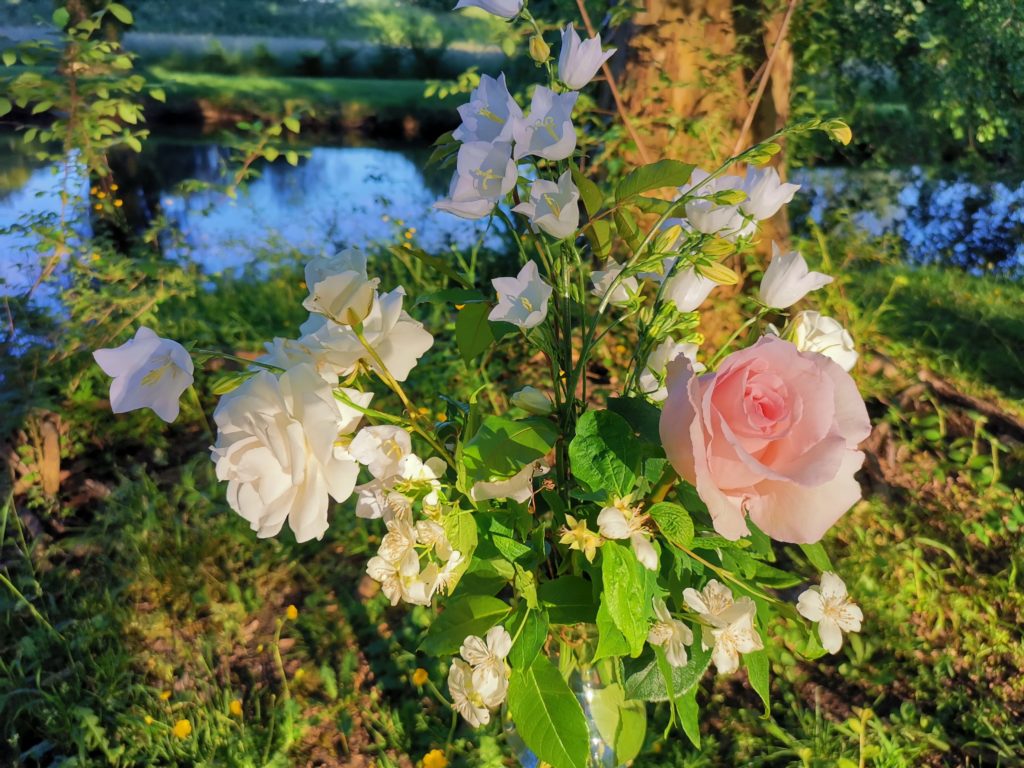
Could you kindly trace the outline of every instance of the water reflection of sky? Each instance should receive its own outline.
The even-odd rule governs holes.
[[[233,200],[216,190],[180,194],[176,182],[188,177],[209,182],[223,181],[223,150],[214,144],[159,149],[143,161],[156,169],[135,187],[122,181],[123,194],[152,197],[145,207],[153,208],[154,201],[182,231],[190,256],[209,272],[250,265],[260,259],[260,248],[271,242],[279,250],[294,248],[308,256],[333,252],[344,246],[396,241],[400,236],[395,219],[416,230],[416,243],[430,252],[440,252],[448,247],[469,248],[483,235],[492,248],[500,245],[492,235],[487,235],[487,222],[469,222],[432,209],[432,204],[443,195],[443,188],[424,176],[419,167],[424,153],[371,147],[316,147],[295,168],[281,161],[263,166],[261,175]],[[60,209],[61,175],[51,167],[35,167],[21,186],[0,197],[0,278],[16,291],[30,283],[37,270],[38,257],[23,252],[33,241],[25,234],[6,230],[34,214],[56,214]],[[71,184],[72,193],[87,196],[88,182],[82,177]]]

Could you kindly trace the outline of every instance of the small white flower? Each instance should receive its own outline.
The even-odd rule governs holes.
[[[713,281],[697,273],[694,267],[690,266],[680,270],[669,278],[662,293],[664,299],[672,301],[680,312],[690,312],[696,310],[708,297],[717,284]]]
[[[566,171],[559,178],[557,183],[542,179],[533,182],[530,193],[530,201],[515,206],[512,210],[527,216],[533,225],[556,239],[563,239],[575,233],[579,223],[579,192],[572,180],[570,171]]]
[[[163,420],[169,423],[175,421],[180,412],[179,397],[193,382],[194,365],[189,354],[181,344],[158,336],[154,331],[144,326],[139,328],[133,338],[119,347],[93,351],[93,357],[104,372],[113,378],[110,389],[111,409],[113,413],[122,413],[142,408],[150,408]]]
[[[650,540],[651,533],[644,527],[647,517],[638,513],[638,507],[632,506],[628,498],[616,498],[612,505],[604,507],[599,514],[597,521],[600,534],[608,539],[629,539],[633,550],[639,562],[649,570],[655,571],[658,567],[658,556]]]
[[[348,447],[349,452],[357,461],[366,466],[375,479],[387,480],[400,474],[400,463],[412,450],[411,437],[407,431],[399,427],[387,425],[365,427],[359,431]]]
[[[492,284],[497,293],[498,303],[489,313],[488,320],[509,322],[525,330],[537,326],[545,319],[548,308],[548,302],[552,294],[552,288],[541,279],[536,263],[531,260],[526,263],[516,277],[502,277],[493,279]]]
[[[765,305],[777,309],[786,309],[800,300],[808,293],[832,282],[833,278],[824,274],[810,271],[805,260],[799,252],[793,251],[782,253],[777,244],[773,242],[773,256],[763,276],[759,290],[760,299]]]
[[[812,587],[802,593],[798,598],[797,607],[798,612],[810,621],[818,623],[818,632],[824,649],[830,653],[836,653],[842,648],[844,632],[859,632],[863,619],[863,612],[850,598],[845,584],[839,576],[831,572],[823,572],[821,578],[821,585]]]
[[[538,460],[524,467],[514,475],[508,478],[497,479],[476,482],[470,489],[470,497],[475,502],[496,499],[510,499],[519,503],[525,503],[533,497],[533,478],[547,473],[550,468]]]
[[[448,592],[455,578],[455,572],[465,561],[464,556],[457,550],[452,550],[443,568],[438,572],[436,582],[436,591],[444,594]]]
[[[652,645],[664,647],[668,661],[672,666],[681,667],[687,665],[687,655],[686,646],[693,644],[693,634],[689,627],[682,622],[673,618],[663,600],[657,597],[652,600],[656,617],[656,621],[649,631],[647,642]]]
[[[455,7],[455,10],[471,7],[476,7],[494,15],[507,19],[512,19],[519,14],[523,6],[523,0],[460,0]]]
[[[600,34],[583,42],[570,22],[562,31],[561,46],[558,64],[559,79],[573,90],[579,90],[589,83],[603,64],[616,52],[615,47],[603,52]]]
[[[335,322],[345,325],[355,325],[361,322],[369,313],[375,298],[379,279],[369,279],[358,271],[348,270],[325,278],[309,288],[310,293],[303,303],[303,307],[311,313],[321,314]]]
[[[453,133],[453,138],[464,143],[473,142],[511,142],[514,122],[523,116],[522,110],[508,91],[504,72],[496,79],[487,75],[482,75],[478,87],[473,90],[468,103],[457,108],[463,122]]]
[[[431,457],[424,462],[415,454],[410,454],[401,458],[399,462],[399,474],[402,480],[411,483],[427,483],[434,487],[439,486],[438,479],[443,476],[446,469],[445,461],[438,457]]]
[[[305,282],[307,287],[312,287],[329,277],[350,271],[354,271],[366,278],[367,274],[367,256],[365,252],[355,248],[349,248],[340,251],[332,256],[318,256],[311,259],[307,262],[304,271]]]
[[[451,183],[448,199],[436,202],[433,207],[467,219],[479,219],[491,213],[498,202],[514,188],[518,177],[517,168],[511,157],[512,147],[508,142],[469,142],[463,144],[458,151],[456,170]]]
[[[692,588],[684,590],[684,602],[699,615],[702,621],[702,645],[705,649],[712,648],[712,659],[719,673],[729,674],[738,670],[740,654],[763,649],[763,642],[753,623],[756,612],[756,606],[749,596],[734,600],[732,593],[728,588],[716,580],[711,580],[700,593]]]
[[[490,722],[490,711],[484,701],[483,697],[473,684],[473,670],[463,659],[454,659],[449,672],[448,685],[454,707],[472,727],[478,727]]]
[[[781,182],[777,169],[770,167],[762,169],[749,168],[741,187],[748,199],[740,203],[740,208],[747,214],[757,220],[764,220],[774,216],[782,206],[790,202],[800,185]]]
[[[852,370],[858,358],[853,339],[845,328],[836,320],[814,311],[802,311],[794,318],[791,331],[791,338],[798,350],[818,353],[830,358],[846,371]]]
[[[700,184],[700,188],[694,191],[695,197],[687,201],[685,205],[686,217],[692,227],[701,233],[719,236],[730,240],[753,233],[754,225],[745,220],[738,205],[720,205],[707,198],[718,192],[741,189],[743,180],[734,176],[719,176],[706,182],[710,174],[700,169],[695,169],[689,184],[679,189],[684,196]]]
[[[493,707],[499,705],[504,696],[503,684],[507,681],[509,670],[505,660],[512,647],[512,638],[503,626],[495,626],[488,630],[484,639],[473,635],[466,637],[460,649],[460,656],[473,667],[473,685],[483,695],[488,706]]]
[[[664,384],[667,367],[670,362],[681,356],[688,358],[693,364],[694,373],[702,373],[706,367],[696,361],[698,346],[692,343],[678,343],[671,338],[667,338],[650,353],[638,378],[638,384],[641,392],[655,402],[662,402],[667,396],[667,389]]]
[[[571,156],[576,146],[576,133],[570,118],[578,96],[577,92],[558,94],[543,86],[537,86],[533,94],[530,112],[527,116],[516,121],[513,130],[515,143],[514,158],[517,161],[528,155],[534,155],[551,160],[562,160]]]
[[[605,270],[594,270],[591,275],[593,285],[592,294],[603,299],[610,289],[609,304],[619,306],[630,303],[639,291],[639,285],[637,279],[631,276],[621,279],[612,289],[612,285],[617,279],[625,267],[614,260],[609,260]]]
[[[553,404],[548,396],[540,390],[531,386],[525,386],[511,396],[510,401],[512,405],[519,407],[531,414],[543,416],[550,414],[553,410]]]

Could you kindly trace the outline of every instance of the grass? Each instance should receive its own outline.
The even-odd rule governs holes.
[[[380,532],[350,523],[351,509],[339,508],[325,540],[299,546],[287,538],[259,541],[226,505],[203,449],[211,440],[195,407],[187,403],[181,422],[167,429],[148,412],[111,417],[99,400],[103,384],[83,354],[77,363],[89,372],[71,402],[49,404],[65,423],[65,477],[60,494],[49,498],[34,484],[0,508],[2,571],[19,593],[0,586],[0,765],[410,765],[449,741],[450,714],[427,687],[414,687],[410,675],[420,665],[443,690],[445,669],[414,652],[429,611],[391,607],[362,571]],[[847,321],[864,353],[858,371],[875,424],[863,500],[828,537],[827,546],[866,614],[865,628],[839,655],[800,666],[780,651],[773,669],[773,712],[766,721],[743,678],[705,678],[700,695],[703,750],[693,750],[677,734],[661,739],[668,715],[659,707],[639,766],[869,766],[1022,765],[1024,708],[1024,500],[1020,490],[1024,457],[1014,436],[960,404],[919,386],[917,371],[927,365],[962,389],[1019,409],[1019,361],[1000,351],[1021,339],[1021,286],[934,269],[918,270],[861,261],[864,245],[823,239],[806,250],[843,277],[823,299],[824,310]],[[221,276],[200,296],[167,300],[152,321],[161,332],[249,350],[273,334],[289,334],[297,322],[298,269],[285,261],[265,275]],[[443,341],[414,378],[420,398],[476,389],[481,374],[464,369]],[[458,724],[448,753],[455,766],[505,765],[497,725],[476,732]],[[31,441],[17,449],[25,465],[36,461]]]
[[[339,119],[343,121],[359,122],[372,117],[383,122],[399,120],[407,116],[431,117],[439,119],[452,113],[452,99],[428,98],[424,96],[426,82],[422,80],[387,80],[351,78],[308,78],[210,74],[169,70],[155,65],[150,69],[148,78],[151,83],[166,90],[171,108],[181,109],[192,103],[206,104],[213,110],[235,115],[240,111],[260,115],[277,114],[283,101],[290,99],[302,101],[313,107],[321,120]]]

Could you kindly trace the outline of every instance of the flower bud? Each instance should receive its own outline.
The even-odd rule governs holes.
[[[511,396],[511,403],[516,406],[532,414],[541,416],[550,414],[553,409],[553,405],[551,401],[542,391],[530,386],[525,386]]]
[[[546,43],[541,35],[537,34],[532,37],[529,42],[529,52],[532,59],[539,64],[545,63],[550,57],[550,46]]]

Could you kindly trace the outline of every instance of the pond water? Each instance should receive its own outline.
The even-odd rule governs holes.
[[[450,246],[469,248],[483,236],[492,248],[499,244],[485,222],[469,222],[432,209],[432,203],[446,195],[450,171],[423,172],[430,149],[421,145],[318,146],[310,149],[295,168],[282,161],[260,166],[260,175],[233,201],[216,189],[182,191],[181,184],[189,180],[212,183],[223,182],[228,149],[212,140],[193,137],[162,137],[149,141],[143,154],[114,157],[112,165],[126,216],[138,226],[163,213],[181,231],[184,241],[167,247],[169,255],[188,255],[211,273],[256,263],[261,257],[260,248],[270,244],[278,251],[293,248],[309,255],[334,252],[342,247],[395,239],[396,229],[414,229],[417,244],[433,253]],[[16,291],[27,285],[38,269],[36,256],[24,251],[33,241],[15,229],[19,221],[32,214],[58,215],[63,178],[60,169],[15,153],[0,141],[0,278]],[[68,182],[73,194],[89,196],[88,180],[73,173]],[[79,226],[88,233],[93,223],[86,221]]]
[[[181,230],[183,242],[167,245],[169,255],[188,255],[210,272],[260,263],[261,249],[269,244],[278,252],[293,248],[308,256],[380,240],[394,241],[397,229],[415,228],[416,243],[433,253],[451,246],[466,249],[483,238],[489,247],[501,248],[500,240],[485,222],[470,222],[433,210],[431,205],[446,194],[450,170],[423,171],[430,148],[416,144],[314,146],[295,168],[282,161],[260,167],[261,174],[235,201],[212,189],[183,192],[180,185],[191,179],[212,183],[222,182],[229,151],[214,138],[188,135],[153,136],[142,154],[124,153],[112,161],[126,215],[138,226],[163,213]],[[928,174],[919,169],[871,171],[825,168],[794,171],[793,180],[803,185],[790,212],[798,232],[809,217],[826,228],[845,218],[874,235],[890,234],[902,240],[909,260],[921,263],[944,262],[980,272],[990,263],[1011,276],[1024,273],[1024,184],[986,184]],[[17,223],[30,214],[58,215],[62,178],[57,169],[26,156],[17,136],[0,137],[0,293],[23,291],[38,273],[38,256],[26,250],[31,236],[17,232]],[[76,195],[89,196],[88,180],[71,175],[68,186]],[[94,222],[86,220],[79,225],[87,234]]]

